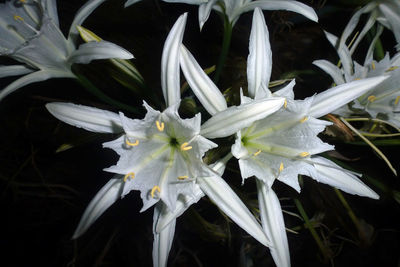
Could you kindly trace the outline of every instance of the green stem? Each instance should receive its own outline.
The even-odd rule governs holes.
[[[318,246],[325,259],[329,259],[329,253],[325,246],[321,240],[314,227],[313,228],[313,224],[309,219],[309,218],[304,209],[299,199],[295,198],[294,197],[294,201],[297,208],[300,214],[304,220],[306,226],[310,232]]]
[[[359,221],[355,214],[346,200],[341,192],[336,188],[334,188],[334,190],[340,201],[345,208],[350,218],[356,227],[359,231],[361,230]]]
[[[223,39],[222,48],[219,58],[214,77],[214,82],[216,85],[219,81],[221,73],[225,64],[226,59],[228,54],[231,42],[232,32],[232,25],[226,15],[224,15],[224,35]]]
[[[82,75],[77,75],[77,79],[82,86],[90,93],[97,97],[98,98],[102,101],[120,109],[131,112],[132,113],[140,116],[140,112],[135,108],[123,103],[116,100],[110,97],[105,94],[98,88],[85,77]]]

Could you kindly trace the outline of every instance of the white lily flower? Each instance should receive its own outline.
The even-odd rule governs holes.
[[[257,1],[249,0],[163,0],[164,2],[177,3],[182,3],[200,5],[198,13],[199,15],[199,24],[201,29],[209,17],[211,10],[213,9],[227,16],[230,23],[234,25],[239,18],[241,14],[251,11],[258,7],[258,8],[266,10],[285,10],[295,12],[303,15],[313,21],[317,22],[318,18],[314,10],[310,7],[300,2],[292,0],[255,0]],[[126,7],[142,0],[128,0],[125,4]]]
[[[55,0],[19,0],[15,1],[8,1],[0,4],[0,56],[8,56],[24,64],[15,66],[1,66],[2,73],[0,77],[28,74],[13,82],[5,88],[0,91],[0,100],[16,90],[30,83],[41,81],[51,78],[76,78],[71,69],[71,65],[75,63],[88,63],[93,60],[113,58],[128,59],[133,58],[133,55],[124,49],[112,43],[106,41],[94,42],[83,44],[76,48],[75,41],[77,31],[76,26],[84,21],[93,10],[105,0],[90,0],[78,11],[71,26],[68,39],[63,35],[59,28]]]

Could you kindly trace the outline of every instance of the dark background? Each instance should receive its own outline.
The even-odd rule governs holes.
[[[139,213],[142,204],[138,192],[133,192],[115,204],[78,240],[70,240],[86,205],[99,190],[113,175],[101,170],[117,162],[117,155],[111,150],[103,149],[101,144],[117,136],[90,133],[62,123],[50,115],[44,107],[45,103],[56,101],[73,102],[118,111],[87,92],[77,81],[69,79],[55,79],[22,87],[0,103],[0,204],[1,220],[0,244],[1,266],[151,266],[152,234],[152,209]],[[288,233],[292,266],[400,266],[399,202],[393,198],[393,190],[400,190],[399,181],[369,147],[353,145],[329,138],[329,142],[335,144],[338,151],[354,161],[345,163],[359,172],[368,174],[372,179],[363,178],[382,198],[376,201],[343,193],[363,227],[361,232],[355,228],[333,189],[305,177],[302,193],[298,194],[284,185],[276,183],[274,188],[281,199],[282,209],[298,214],[292,198],[299,198],[309,216],[314,219],[316,229],[330,253],[330,259],[324,259],[310,233],[299,218],[285,214],[286,227],[299,233]],[[97,9],[83,25],[105,39],[120,45],[135,55],[134,63],[142,74],[151,93],[143,91],[139,94],[132,93],[103,72],[107,62],[98,61],[86,66],[73,66],[89,73],[95,84],[110,96],[136,108],[141,115],[124,113],[137,118],[143,117],[142,99],[152,103],[155,108],[162,109],[160,82],[160,62],[163,44],[170,28],[181,13],[189,12],[184,42],[204,68],[214,65],[217,60],[222,39],[222,25],[219,17],[214,11],[200,33],[198,29],[197,7],[183,4],[170,4],[159,1],[146,0],[123,10],[123,1],[109,0]],[[320,23],[314,23],[297,14],[288,12],[264,12],[268,26],[273,54],[273,67],[272,80],[296,76],[296,97],[302,98],[330,87],[332,81],[328,76],[310,63],[317,59],[338,60],[335,51],[326,40],[322,29],[339,36],[356,8],[348,1],[318,1],[301,1],[313,7],[319,15]],[[178,219],[175,237],[169,260],[169,266],[243,266],[251,259],[255,266],[275,266],[268,251],[234,224],[229,222],[208,199],[204,198]],[[237,95],[238,89],[246,84],[246,65],[248,41],[252,12],[241,16],[234,29],[231,49],[219,86],[224,90],[231,86],[232,95]],[[231,185],[242,192],[241,196],[250,206],[255,205],[254,182],[249,179],[242,188],[236,162],[232,159],[224,176]],[[62,31],[66,32],[82,1],[57,1]],[[380,147],[399,171],[398,147]],[[390,32],[385,31],[382,41],[386,49],[393,53],[394,40]],[[62,144],[72,144],[74,148],[55,153]],[[14,77],[0,79],[0,89],[12,81]],[[374,179],[387,186],[384,191],[373,184]],[[0,58],[0,64],[13,64],[12,60]],[[366,47],[361,47],[359,54],[362,63]],[[188,106],[183,106],[183,114],[192,115]],[[192,102],[190,93],[186,91],[185,96]],[[148,96],[155,93],[158,99]]]

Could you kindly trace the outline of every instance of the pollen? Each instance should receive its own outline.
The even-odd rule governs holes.
[[[361,80],[361,78],[355,78],[354,80],[356,81],[357,80]]]
[[[161,133],[164,129],[164,125],[165,126],[163,122],[160,123],[157,119],[156,124],[157,128]]]
[[[373,102],[376,100],[376,96],[372,95],[371,94],[368,98],[367,97],[368,101],[372,103]]]
[[[255,156],[257,156],[263,151],[259,150],[254,153],[252,154]]]
[[[24,3],[26,3],[26,0],[19,0],[19,2]]]
[[[180,148],[181,148],[182,151],[187,151],[193,148],[191,147],[193,146],[187,146],[190,144],[186,142],[182,144]]]
[[[304,117],[300,120],[300,123],[303,123],[307,121],[308,119],[308,117],[306,116]]]
[[[284,108],[287,108],[287,100],[285,98],[284,103]]]
[[[15,15],[13,16],[14,20],[18,21],[17,20],[21,21],[25,21],[24,20],[21,16]]]
[[[160,187],[158,186],[154,186],[151,191],[151,196],[152,198],[156,197],[154,196],[156,191],[158,191],[159,194],[161,191]]]
[[[284,166],[283,162],[280,163],[279,172],[282,172],[284,168]]]
[[[375,70],[376,68],[375,63],[373,61],[371,64],[372,69]]]
[[[387,72],[392,71],[398,69],[398,66],[393,66],[389,68],[385,71]]]
[[[303,152],[298,155],[301,157],[306,157],[310,155],[310,153],[308,152]]]
[[[189,177],[185,175],[186,176],[179,176],[177,177],[179,181],[180,180],[184,180],[189,178]]]
[[[399,103],[400,99],[400,95],[396,97],[394,104],[397,105]]]
[[[123,182],[127,182],[127,181],[129,177],[132,181],[134,179],[135,175],[135,173],[133,172],[131,172],[125,175],[123,180],[125,181]]]
[[[135,146],[139,145],[139,140],[137,140],[133,143],[128,140],[128,138],[126,138],[125,141],[126,145],[131,146]]]

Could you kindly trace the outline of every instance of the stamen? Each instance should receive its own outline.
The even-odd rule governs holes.
[[[400,99],[400,95],[396,97],[394,104],[397,105],[399,103]]]
[[[310,155],[310,153],[308,152],[303,152],[298,155],[301,157],[306,157]]]
[[[361,80],[361,78],[356,78],[353,80]]]
[[[279,173],[283,171],[284,167],[283,161],[282,163],[281,161],[279,169]]]
[[[371,95],[366,99],[372,103],[373,102],[376,100],[376,96],[372,95]]]
[[[133,143],[128,140],[128,138],[126,138],[125,141],[126,145],[131,146],[135,146],[139,145],[139,140],[137,140]]]
[[[21,16],[15,15],[13,16],[14,20],[18,21],[18,20],[23,22],[24,20]]]
[[[151,197],[154,198],[155,191],[158,191],[159,194],[161,190],[159,186],[154,186],[151,191]]]
[[[193,148],[191,147],[193,146],[188,146],[189,144],[190,143],[186,142],[182,144],[180,148],[181,148],[182,151],[187,151]]]
[[[285,97],[284,104],[284,108],[287,108],[287,101]]]
[[[177,177],[179,180],[183,180],[189,178],[189,177],[185,175],[186,176],[181,176]]]
[[[24,3],[26,3],[26,0],[19,0],[19,2]]]
[[[259,155],[259,154],[263,151],[259,150],[254,153],[252,154],[255,156]]]
[[[308,117],[306,116],[304,117],[300,120],[300,123],[303,123],[307,121],[308,119]]]
[[[398,66],[393,66],[389,68],[385,71],[387,72],[395,70],[399,68]]]
[[[164,129],[164,125],[165,126],[163,122],[160,123],[157,119],[156,124],[157,128],[161,133]]]
[[[373,61],[371,64],[372,69],[375,70],[376,68],[375,63]]]
[[[125,181],[123,182],[127,182],[128,178],[132,178],[130,179],[133,180],[135,176],[135,173],[133,172],[131,172],[125,175],[123,180]]]

